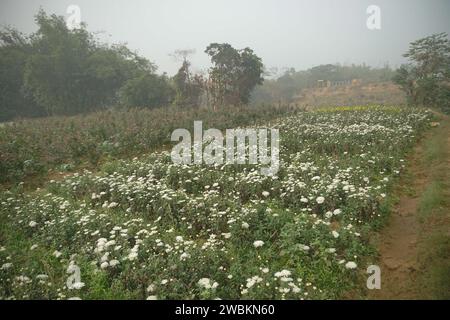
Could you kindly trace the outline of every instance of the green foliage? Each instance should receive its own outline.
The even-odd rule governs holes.
[[[3,71],[0,77],[1,90],[0,105],[0,121],[12,120],[21,117],[52,115],[72,115],[106,109],[114,106],[155,108],[172,104],[191,107],[200,106],[203,93],[207,94],[207,101],[212,96],[214,105],[238,105],[248,103],[251,92],[256,85],[262,83],[262,61],[248,48],[239,51],[226,44],[211,44],[205,51],[210,55],[215,66],[211,69],[212,88],[208,88],[202,76],[191,74],[186,56],[193,52],[189,50],[178,50],[175,54],[184,57],[184,62],[178,73],[170,80],[165,74],[161,76],[156,74],[156,67],[146,59],[138,55],[122,45],[108,45],[99,42],[92,33],[88,32],[84,23],[80,28],[71,30],[67,27],[63,16],[48,15],[41,9],[35,17],[38,30],[29,36],[25,36],[13,29],[7,28],[0,32],[0,65]]]
[[[41,10],[36,18],[39,29],[33,38],[33,44],[34,51],[28,60],[25,72],[25,83],[39,103],[47,108],[49,114],[74,114],[103,108],[114,103],[116,93],[128,79],[155,71],[154,67],[147,61],[130,52],[125,46],[114,46],[110,47],[96,43],[92,35],[83,28],[71,31],[67,29],[63,18],[53,15],[49,17]]]
[[[12,119],[22,116],[63,115],[70,115],[89,112],[109,107],[118,104],[118,91],[131,79],[154,78],[155,66],[145,59],[132,52],[123,45],[106,45],[98,42],[91,33],[87,31],[84,25],[79,29],[69,30],[62,16],[48,15],[41,9],[36,16],[38,31],[27,38],[14,29],[6,29],[0,32],[0,65],[4,71],[0,77],[2,91],[1,100],[1,121]]]
[[[23,85],[23,76],[27,58],[32,50],[29,38],[20,33],[16,30],[11,28],[6,28],[0,32],[0,70],[3,70],[0,74],[0,122],[9,120],[15,117],[34,116],[44,115],[44,110],[34,102],[30,94]]]
[[[0,127],[0,183],[9,182],[18,182],[27,177],[33,176],[44,173],[49,169],[58,168],[63,171],[72,170],[81,164],[86,162],[92,166],[105,157],[121,158],[151,151],[170,143],[170,135],[175,128],[191,128],[194,120],[203,119],[205,125],[217,128],[231,128],[236,126],[252,124],[259,120],[270,119],[284,113],[289,112],[289,108],[276,108],[267,106],[256,108],[248,107],[234,108],[230,107],[213,113],[205,109],[180,108],[172,107],[153,109],[133,109],[126,111],[101,111],[88,114],[69,117],[61,116],[48,117],[40,119],[22,120]],[[146,98],[148,93],[143,93]]]
[[[411,43],[408,52],[403,55],[411,61],[409,64],[401,66],[394,77],[394,81],[399,84],[406,93],[410,104],[434,107],[439,108],[445,112],[450,112],[450,41],[446,33],[438,33],[418,40]]]
[[[440,126],[433,129],[434,133],[430,138],[425,141],[425,146],[423,154],[421,158],[421,166],[428,177],[428,183],[424,191],[419,196],[419,206],[418,208],[419,218],[422,223],[422,233],[419,249],[419,257],[420,267],[423,271],[417,281],[422,286],[423,296],[427,299],[450,299],[450,238],[448,234],[448,228],[450,221],[450,172],[449,168],[450,164],[448,160],[450,155],[449,148],[447,147],[450,127],[450,121],[448,117],[439,117]]]
[[[177,74],[173,77],[173,81],[175,89],[175,97],[174,104],[178,106],[198,107],[200,103],[200,98],[202,93],[204,89],[204,82],[203,78],[199,75],[192,75],[189,69],[190,67],[190,61],[184,60],[182,65]]]
[[[211,90],[214,106],[233,105],[247,104],[249,100],[251,92],[257,84],[263,84],[263,65],[260,58],[254,54],[250,48],[246,48],[241,50],[237,50],[227,43],[222,44],[212,43],[207,47],[205,51],[211,58],[213,66],[210,72],[210,76],[212,81],[212,86]]]
[[[127,107],[145,107],[152,108],[166,106],[170,104],[173,96],[173,90],[169,85],[167,77],[147,73],[135,78],[128,80],[121,89],[119,93],[121,104]]]

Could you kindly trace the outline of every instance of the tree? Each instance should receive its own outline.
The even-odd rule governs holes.
[[[108,106],[117,104],[117,91],[129,80],[149,73],[151,74],[156,71],[156,67],[146,59],[140,57],[124,46],[116,45],[111,47],[105,46],[97,46],[96,50],[90,55],[86,62],[87,85],[94,91],[90,94],[97,108],[104,108]]]
[[[316,66],[310,69],[309,72],[309,82],[309,86],[314,86],[317,82],[319,80],[329,80],[327,81],[344,80],[339,78],[338,71],[338,66],[330,64],[326,64],[328,65],[322,65]]]
[[[397,71],[396,75],[393,76],[393,81],[399,85],[406,94],[407,99],[408,103],[413,105],[417,105],[418,101],[417,102],[416,78],[414,68],[410,65],[402,65]]]
[[[8,27],[0,32],[0,121],[5,121],[13,119],[17,117],[36,116],[40,116],[44,115],[44,110],[36,104],[32,96],[24,86],[24,71],[27,59],[32,49],[30,43],[30,39],[14,29]]]
[[[211,87],[211,92],[214,106],[227,104],[236,105],[248,103],[251,93],[255,86],[262,83],[263,65],[260,58],[254,54],[250,48],[246,48],[238,51],[228,44],[224,44],[212,43],[207,47],[205,51],[211,58],[213,65],[210,71]]]
[[[163,88],[168,97],[162,98],[156,96],[150,101],[170,101],[172,92],[167,89],[168,77],[155,75],[156,67],[146,59],[130,51],[125,45],[108,45],[98,42],[92,33],[88,32],[84,23],[79,29],[69,30],[62,16],[48,15],[41,9],[34,18],[39,29],[28,37],[11,28],[6,28],[0,31],[0,66],[2,71],[0,75],[0,122],[18,117],[52,115],[68,115],[92,111],[119,104],[119,91],[126,83],[130,89],[131,84],[153,83],[159,89]]]
[[[92,100],[89,93],[90,89],[86,82],[85,63],[93,49],[94,45],[89,33],[84,29],[79,29],[72,31],[68,30],[64,19],[55,15],[47,16],[44,11],[40,10],[36,17],[38,32],[32,36],[32,42],[33,50],[27,61],[24,74],[26,88],[31,91],[37,103],[45,108],[48,114],[72,114],[85,111],[89,108],[88,103]]]
[[[174,104],[179,106],[183,106],[194,107],[198,106],[200,102],[199,100],[203,90],[203,82],[202,78],[198,75],[192,75],[190,71],[190,62],[185,58],[183,62],[181,67],[177,73],[173,78],[173,81],[175,89],[175,95]]]
[[[27,60],[24,75],[26,88],[32,93],[36,101],[47,110],[47,114],[73,114],[105,108],[110,105],[116,103],[117,92],[127,80],[155,71],[155,67],[148,61],[133,53],[124,46],[108,46],[97,43],[92,35],[83,26],[79,29],[69,30],[63,18],[55,15],[48,16],[44,11],[40,10],[36,17],[38,32],[32,36],[31,44],[33,49]]]
[[[258,85],[262,84],[264,80],[262,76],[264,69],[264,67],[260,57],[256,56],[253,51],[249,48],[245,48],[239,52],[240,54],[240,65],[238,69],[237,84],[237,89],[239,93],[239,102],[244,104],[248,104],[252,90]]]
[[[166,75],[161,76],[151,73],[147,73],[133,79],[128,80],[120,90],[119,95],[121,104],[127,107],[143,107],[152,108],[164,106],[170,104],[173,96],[173,92],[170,86]]]
[[[406,93],[410,102],[415,105],[421,105],[435,107],[439,107],[446,111],[450,111],[450,42],[446,33],[438,33],[418,40],[411,43],[408,52],[403,55],[411,61],[407,65],[403,65],[397,72],[394,81],[399,84]]]
[[[188,61],[188,56],[195,54],[196,50],[194,49],[177,49],[172,53],[168,55],[172,56],[175,61],[181,61],[183,62]]]

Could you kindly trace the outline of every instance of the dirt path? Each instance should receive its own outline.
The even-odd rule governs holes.
[[[420,252],[424,242],[433,232],[431,226],[420,221],[419,208],[421,201],[421,197],[429,184],[433,182],[432,170],[425,163],[427,139],[431,139],[439,129],[431,129],[416,147],[414,151],[408,160],[407,177],[401,184],[399,191],[399,200],[393,211],[388,223],[380,233],[378,242],[379,264],[381,271],[381,290],[369,290],[368,299],[421,299],[426,298],[421,286],[424,270]],[[450,132],[447,125],[445,131],[449,136],[441,147],[450,149]],[[450,171],[450,158],[445,161],[447,165],[445,169]],[[448,117],[441,118],[448,123]]]

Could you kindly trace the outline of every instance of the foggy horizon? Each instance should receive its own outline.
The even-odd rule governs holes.
[[[450,21],[447,16],[450,11],[450,2],[438,0],[428,1],[365,1],[348,1],[341,3],[326,0],[316,1],[260,1],[252,0],[241,3],[237,1],[212,1],[200,0],[195,2],[167,1],[97,1],[93,3],[86,1],[13,1],[7,0],[0,3],[0,23],[2,27],[9,25],[28,35],[38,29],[33,18],[41,6],[46,13],[69,17],[66,12],[69,5],[77,5],[81,10],[81,21],[87,24],[87,29],[92,32],[101,32],[98,36],[103,43],[125,43],[130,49],[147,58],[158,67],[157,73],[175,74],[181,64],[169,55],[177,49],[194,49],[195,53],[190,58],[194,71],[206,70],[210,66],[209,57],[203,52],[210,43],[229,43],[237,49],[249,47],[261,58],[267,70],[289,68],[304,70],[318,65],[339,63],[343,65],[360,64],[364,63],[373,67],[381,67],[386,64],[396,67],[407,61],[402,56],[411,41],[436,33],[450,31]],[[369,14],[365,11],[369,5],[378,5],[381,11],[381,30],[369,30],[365,24]]]

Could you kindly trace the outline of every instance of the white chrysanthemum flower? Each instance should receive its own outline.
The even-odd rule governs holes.
[[[138,257],[138,253],[134,251],[132,251],[128,256],[128,260],[132,261],[136,259]]]
[[[53,257],[54,255],[57,259],[58,258],[63,254],[57,250],[56,249],[53,253]]]
[[[120,264],[120,262],[118,260],[114,259],[110,261],[109,264],[111,267],[114,267]]]
[[[338,238],[339,237],[339,233],[337,231],[333,230],[332,233],[332,234],[334,238]]]
[[[320,196],[316,198],[316,202],[319,204],[322,204],[325,200],[325,198],[321,196]]]
[[[109,261],[108,260],[109,256],[109,252],[106,252],[101,258],[101,262]]]
[[[222,233],[222,234],[225,239],[229,239],[231,237],[231,233]]]
[[[73,289],[78,290],[84,287],[86,285],[82,282],[76,282],[70,287]]]
[[[185,252],[183,252],[180,256],[180,260],[183,261],[191,257],[189,253]]]
[[[353,269],[357,268],[357,264],[355,262],[351,261],[347,262],[345,265],[346,269]]]
[[[278,278],[283,277],[289,277],[291,274],[292,273],[288,270],[285,269],[281,271],[275,273],[274,276]]]
[[[12,267],[14,265],[11,263],[4,263],[0,269],[1,270],[6,270]]]
[[[37,222],[33,221],[30,221],[29,226],[33,228],[37,226]]]
[[[294,280],[292,278],[288,277],[282,277],[281,276],[280,281],[285,282],[291,282]]]
[[[108,206],[108,208],[114,208],[118,206],[118,203],[114,202],[111,202]]]
[[[116,241],[115,240],[111,240],[107,242],[103,245],[106,247],[106,248],[112,246],[116,244]]]
[[[218,283],[216,282],[212,282],[211,279],[207,278],[202,278],[198,281],[198,285],[203,288],[206,289],[214,289],[218,287]]]
[[[102,263],[101,263],[100,267],[102,268],[100,269],[106,269],[109,265],[110,264],[106,261]]]
[[[255,240],[253,244],[255,248],[256,248],[260,247],[264,245],[264,242],[261,240]]]
[[[16,276],[16,280],[17,280],[24,283],[30,283],[31,281],[31,279],[29,277],[21,275],[22,276]]]
[[[152,296],[148,296],[147,299],[148,300],[158,300],[156,295],[150,295]]]
[[[207,289],[211,288],[211,280],[208,278],[201,278],[198,282],[199,286],[200,286]]]
[[[341,209],[336,209],[333,211],[333,215],[338,215],[342,212]]]
[[[263,191],[262,194],[264,197],[267,197],[271,194],[267,191]]]
[[[243,222],[242,224],[242,228],[247,229],[249,228],[249,224],[247,222]]]
[[[262,278],[258,276],[255,276],[246,280],[246,287],[249,288],[253,287],[256,284],[262,282],[263,279]]]

